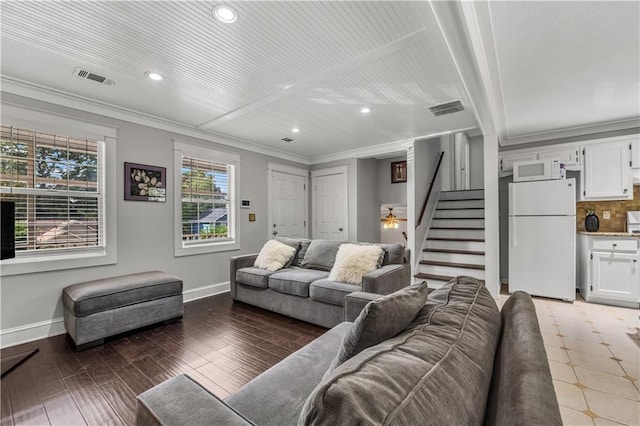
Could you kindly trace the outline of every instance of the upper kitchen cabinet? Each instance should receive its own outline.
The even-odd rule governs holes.
[[[500,156],[500,171],[502,175],[508,175],[513,173],[513,163],[515,162],[535,160],[538,159],[538,152],[525,152],[519,151],[511,154],[505,154]]]
[[[568,170],[575,170],[579,169],[580,163],[580,152],[579,147],[575,146],[566,147],[555,149],[546,149],[539,152],[539,159],[545,159],[558,160],[559,163],[564,164]]]
[[[565,165],[568,170],[580,170],[580,146],[571,144],[573,145],[569,145],[550,147],[546,147],[531,149],[526,149],[506,152],[500,155],[500,175],[503,176],[511,175],[513,172],[513,163],[522,161],[539,160],[545,159],[556,160],[560,163]]]
[[[582,200],[616,200],[633,199],[633,185],[631,169],[631,152],[632,138],[612,138],[608,140],[583,146],[583,170],[581,174],[582,194]]]

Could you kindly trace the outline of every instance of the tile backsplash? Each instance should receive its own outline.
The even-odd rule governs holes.
[[[591,207],[595,209],[595,213],[599,219],[599,232],[626,232],[626,211],[640,211],[640,185],[633,185],[634,195],[633,200],[603,201],[582,201],[576,203],[576,215],[577,231],[585,231],[585,221],[586,213],[584,208]],[[610,220],[603,220],[603,211],[610,210]]]

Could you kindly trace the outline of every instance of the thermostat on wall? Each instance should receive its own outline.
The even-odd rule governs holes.
[[[241,199],[241,203],[240,207],[243,208],[251,208],[251,200],[245,199]]]

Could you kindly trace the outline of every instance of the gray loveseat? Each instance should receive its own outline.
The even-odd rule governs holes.
[[[230,291],[233,299],[311,323],[330,328],[344,321],[344,304],[345,296],[354,292],[361,291],[385,295],[393,292],[409,285],[410,277],[409,251],[400,244],[378,244],[384,251],[381,267],[363,276],[362,286],[327,280],[342,241],[275,238],[279,241],[296,248],[296,252],[289,266],[273,272],[253,267],[257,253],[231,257],[230,262]]]
[[[222,402],[187,376],[177,376],[138,396],[137,425],[169,424],[174,425],[293,425],[320,424],[333,426],[347,424],[462,425],[480,424],[495,425],[558,425],[562,423],[534,306],[529,295],[523,292],[514,293],[499,312],[489,293],[476,279],[460,276],[433,293],[409,325],[399,334],[361,352],[328,372],[353,324],[346,322],[342,323],[260,375]],[[367,293],[355,293],[347,296],[346,313],[353,316],[369,301],[380,297]]]

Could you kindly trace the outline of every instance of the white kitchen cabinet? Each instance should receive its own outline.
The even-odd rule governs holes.
[[[500,156],[500,172],[504,174],[513,174],[513,164],[514,162],[535,160],[538,159],[538,152],[516,152],[518,153],[506,154]]]
[[[631,157],[630,140],[616,140],[601,143],[585,145],[583,149],[583,171],[581,175],[581,186],[583,190],[581,200],[612,200],[633,199],[633,187],[631,169]]]
[[[637,308],[640,301],[640,251],[638,247],[640,239],[632,237],[602,237],[587,235],[581,235],[579,246],[578,263],[578,280],[580,292],[587,302],[602,303]]]
[[[568,170],[578,170],[580,167],[580,150],[578,146],[570,146],[562,148],[554,149],[547,149],[539,152],[539,159],[546,159],[557,160],[561,163],[565,165]]]

